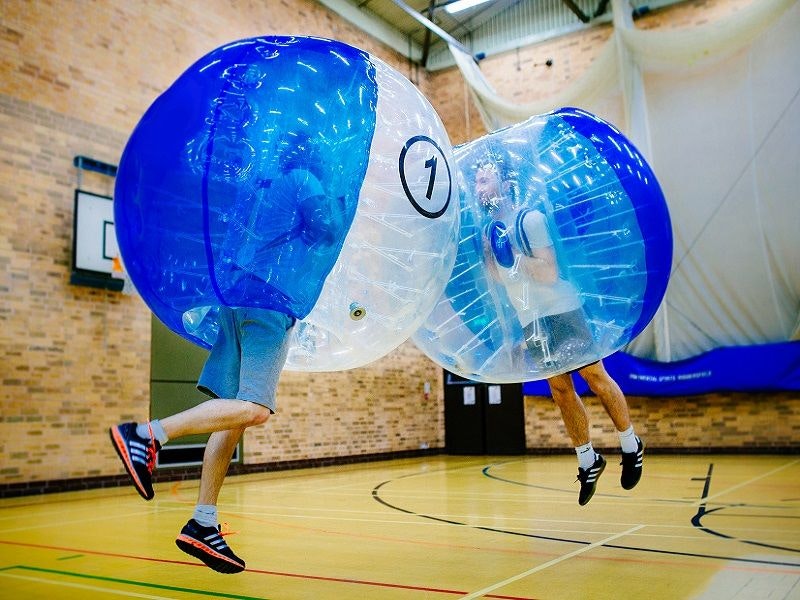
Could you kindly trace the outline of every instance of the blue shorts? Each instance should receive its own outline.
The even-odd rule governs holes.
[[[221,307],[219,314],[220,327],[218,335],[198,381],[197,389],[214,398],[247,400],[264,406],[274,413],[276,406],[275,398],[278,381],[287,356],[289,335],[295,319],[288,315],[267,309]]]

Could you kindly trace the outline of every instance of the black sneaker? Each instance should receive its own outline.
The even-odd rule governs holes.
[[[622,453],[622,459],[620,463],[622,465],[622,469],[620,481],[621,485],[624,489],[629,490],[635,487],[641,478],[643,461],[643,442],[637,436],[637,451],[629,453]]]
[[[109,432],[112,443],[135,487],[140,495],[146,500],[151,500],[154,496],[152,484],[152,475],[155,465],[156,454],[160,449],[160,443],[153,438],[148,439],[140,437],[136,432],[137,423],[125,423],[110,428]]]
[[[199,559],[209,567],[217,572],[229,574],[241,572],[245,569],[245,562],[234,554],[223,538],[219,527],[205,527],[201,525],[194,519],[190,519],[184,527],[176,540],[176,545],[184,552]]]
[[[579,495],[579,505],[583,506],[589,502],[595,492],[597,481],[602,473],[606,465],[606,460],[598,453],[594,462],[587,470],[579,467],[577,479],[581,485]]]

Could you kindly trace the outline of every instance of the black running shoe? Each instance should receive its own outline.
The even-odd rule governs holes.
[[[581,485],[579,495],[579,505],[583,506],[588,503],[594,494],[596,489],[597,481],[602,473],[606,465],[606,460],[598,453],[594,462],[587,470],[579,467],[577,479]]]
[[[146,500],[151,500],[154,496],[152,484],[152,475],[155,465],[156,454],[160,449],[160,443],[153,438],[148,439],[140,437],[136,432],[137,423],[125,423],[110,428],[109,432],[112,443],[135,487],[140,495]]]
[[[643,451],[644,447],[641,439],[637,437],[637,451],[629,453],[622,453],[622,459],[621,461],[622,469],[620,481],[621,485],[624,489],[629,490],[635,487],[641,478],[643,462]]]
[[[184,552],[200,560],[212,569],[218,572],[228,574],[237,573],[245,570],[245,562],[234,554],[223,538],[219,527],[205,527],[201,525],[194,519],[190,519],[184,527],[176,540],[176,545]]]

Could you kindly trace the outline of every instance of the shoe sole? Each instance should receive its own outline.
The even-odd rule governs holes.
[[[154,493],[150,495],[145,491],[143,485],[134,468],[129,454],[127,450],[127,446],[119,431],[119,427],[115,426],[109,429],[109,433],[112,443],[116,452],[120,458],[126,471],[140,496],[146,500],[150,500],[154,497]]]
[[[240,572],[244,570],[245,566],[215,551],[206,545],[191,537],[181,534],[176,540],[176,544],[180,550],[200,560],[210,568],[218,572],[225,574],[232,574]]]

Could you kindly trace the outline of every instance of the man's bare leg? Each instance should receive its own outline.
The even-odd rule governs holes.
[[[223,484],[233,453],[245,429],[240,429],[223,431],[212,433],[208,441],[205,449],[198,498],[198,505],[211,505],[216,506],[220,489]]]
[[[580,369],[580,374],[600,400],[616,428],[620,442],[622,453],[622,471],[620,479],[621,486],[625,489],[631,489],[637,485],[642,475],[644,443],[636,436],[630,417],[628,403],[618,384],[607,372],[601,361]]]
[[[561,412],[562,420],[574,447],[582,446],[590,441],[589,434],[588,416],[584,405],[575,390],[571,374],[567,373],[551,377],[547,380],[555,403]]]
[[[222,536],[218,523],[217,503],[219,494],[229,467],[233,452],[246,427],[213,432],[210,436],[205,449],[197,504],[192,518],[184,527],[175,542],[180,549],[197,558],[213,569],[223,573],[235,573],[245,569],[245,562],[232,551]],[[187,418],[187,423],[191,423],[197,416]],[[265,408],[266,414],[265,421],[269,416],[269,410]]]
[[[614,424],[618,432],[623,432],[631,426],[628,405],[624,395],[616,381],[609,375],[601,361],[586,366],[579,370],[579,374],[584,378],[592,391],[600,400],[605,410]]]
[[[578,480],[581,486],[578,499],[579,505],[586,505],[595,493],[598,478],[602,473],[606,464],[605,459],[594,451],[589,436],[588,418],[585,406],[575,390],[571,374],[568,373],[551,377],[548,381],[554,401],[561,411],[562,420],[575,448],[579,463]]]
[[[161,419],[160,423],[169,438],[173,439],[193,434],[211,433],[237,429],[242,430],[248,427],[263,424],[269,418],[270,412],[266,407],[252,402],[234,399],[211,399],[177,414]]]

